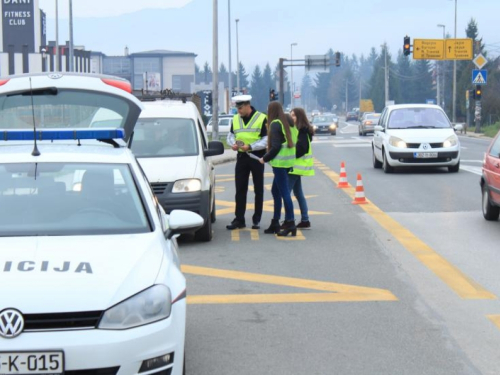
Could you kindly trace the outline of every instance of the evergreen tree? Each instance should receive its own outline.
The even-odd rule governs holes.
[[[314,93],[317,99],[317,102],[321,110],[329,110],[333,107],[333,102],[330,93],[329,94],[330,89],[330,85],[332,78],[331,73],[317,73],[314,82],[315,84]]]
[[[250,90],[249,91],[252,96],[252,105],[259,111],[263,112],[267,112],[268,98],[268,93],[264,85],[263,77],[261,69],[257,64],[252,74]]]
[[[239,64],[239,68],[240,86],[240,90],[247,89],[248,89],[249,83],[248,79],[248,75],[246,72],[244,65],[240,62]]]
[[[202,75],[200,71],[200,66],[197,64],[195,64],[195,84],[200,84],[202,81],[203,80]]]
[[[397,68],[396,68],[399,85],[400,99],[398,102],[402,104],[412,103],[414,100],[414,95],[413,93],[414,89],[415,77],[414,79],[410,58],[406,56],[400,51],[398,54],[397,63]]]
[[[313,83],[311,78],[307,73],[303,78],[301,85],[301,88],[302,102],[305,110],[308,111],[312,110],[314,105],[315,105],[314,94],[314,90]]]
[[[208,62],[205,62],[203,72],[203,79],[204,83],[208,84],[212,82],[212,71]]]
[[[272,89],[276,90],[276,83],[274,79],[273,80],[273,75],[272,70],[269,64],[270,63],[267,63],[264,69],[263,74],[263,85],[268,91]]]
[[[221,63],[219,70],[219,80],[220,82],[224,82],[224,87],[226,87],[227,88],[229,84],[229,75],[227,69],[224,64],[225,63]]]
[[[435,97],[435,93],[432,88],[433,86],[433,79],[432,75],[430,62],[427,60],[417,60],[414,64],[414,74],[415,80],[414,80],[412,92],[413,92],[413,99],[412,97],[414,103],[426,103],[426,99],[430,99]]]

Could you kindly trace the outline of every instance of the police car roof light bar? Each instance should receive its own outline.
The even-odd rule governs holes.
[[[119,129],[107,130],[103,129],[95,130],[72,130],[66,129],[64,130],[36,130],[35,132],[31,130],[8,130],[0,131],[0,140],[7,141],[34,141],[36,135],[36,140],[41,141],[72,140],[101,140],[122,139],[125,137],[125,133],[123,129]]]

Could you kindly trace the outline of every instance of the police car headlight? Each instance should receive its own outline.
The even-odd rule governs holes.
[[[329,129],[334,130],[336,129],[336,124],[334,123],[330,125],[329,128]]]
[[[407,144],[401,139],[397,137],[391,136],[389,140],[389,144],[394,147],[401,148],[407,148]]]
[[[119,330],[128,329],[156,322],[168,318],[171,313],[172,300],[170,289],[164,285],[156,285],[122,302],[106,311],[103,316],[98,328],[112,330]]]
[[[201,181],[197,179],[188,179],[184,180],[179,180],[175,182],[172,191],[172,193],[181,193],[194,192],[201,191]]]
[[[455,135],[453,135],[448,138],[447,138],[443,144],[443,147],[446,148],[452,147],[457,145],[458,143],[458,137]]]
[[[314,125],[313,128],[314,130],[318,130],[318,126]]]

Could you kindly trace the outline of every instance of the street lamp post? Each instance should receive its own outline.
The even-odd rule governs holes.
[[[70,31],[69,40],[69,71],[72,72],[74,71],[74,49],[73,28],[73,11],[72,0],[69,0],[69,33]]]
[[[59,40],[59,25],[58,6],[58,0],[55,0],[55,4],[56,10],[55,9],[56,15],[56,62],[55,67],[56,65],[56,71],[59,72],[60,70],[60,59]]]
[[[292,109],[294,106],[294,89],[293,70],[293,47],[299,45],[296,43],[291,43],[291,67],[290,65],[291,74],[290,93],[291,91],[290,99],[291,97],[290,105]]]
[[[218,0],[213,0],[213,64],[212,85],[213,89],[212,102],[212,112],[213,134],[213,139],[218,141],[218,130],[219,94],[218,85],[219,87],[218,74]]]
[[[232,89],[232,66],[231,45],[231,0],[228,0],[228,22],[229,50],[229,71],[228,84],[229,92],[228,90],[229,101],[229,105],[231,105]]]
[[[440,67],[439,72],[440,70],[440,74],[442,77],[442,86],[441,91],[442,89],[441,101],[443,102],[438,102],[438,104],[442,106],[443,109],[445,109],[445,81],[446,72],[445,69],[445,62],[443,61],[439,63],[438,63]],[[438,24],[437,26],[443,28],[443,40],[446,39],[446,26],[442,24]],[[439,76],[438,78],[438,83],[439,81]],[[439,97],[439,92],[438,95]]]
[[[238,29],[239,19],[237,19],[235,20],[236,24],[236,38],[237,58],[237,95],[239,95],[240,91],[240,71],[239,52],[239,38]]]
[[[452,119],[453,123],[456,123],[456,98],[457,94],[456,89],[457,81],[457,62],[458,61],[454,60],[453,73],[453,90]],[[457,0],[455,0],[455,24],[454,37],[456,40],[457,36]]]

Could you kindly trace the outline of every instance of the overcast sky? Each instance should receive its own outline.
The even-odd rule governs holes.
[[[294,58],[302,58],[306,55],[324,54],[329,48],[349,54],[368,54],[372,46],[378,48],[386,41],[393,56],[402,48],[404,35],[408,35],[412,38],[442,38],[442,31],[436,24],[445,24],[449,33],[453,34],[455,0],[253,0],[249,2],[241,0],[231,0],[233,69],[236,65],[235,19],[240,18],[239,28],[240,59],[250,71],[256,64],[270,63],[274,67],[280,57],[288,58],[290,54],[290,44],[296,41],[299,45],[293,48]],[[108,55],[121,55],[126,45],[134,52],[155,49],[163,49],[193,52],[197,54],[197,63],[202,66],[206,60],[212,63],[212,0],[74,0],[75,34],[75,44],[84,45],[88,50],[100,51]],[[496,43],[496,55],[500,54],[500,36],[498,22],[500,11],[500,0],[458,0],[458,37],[464,37],[468,21],[473,17],[478,21],[480,35],[488,45]],[[219,44],[220,62],[228,63],[228,0],[219,0]],[[54,13],[54,0],[40,0],[40,6],[49,16],[48,39],[55,40]],[[60,40],[66,40],[68,33],[67,21],[68,15],[67,0],[60,0]]]

